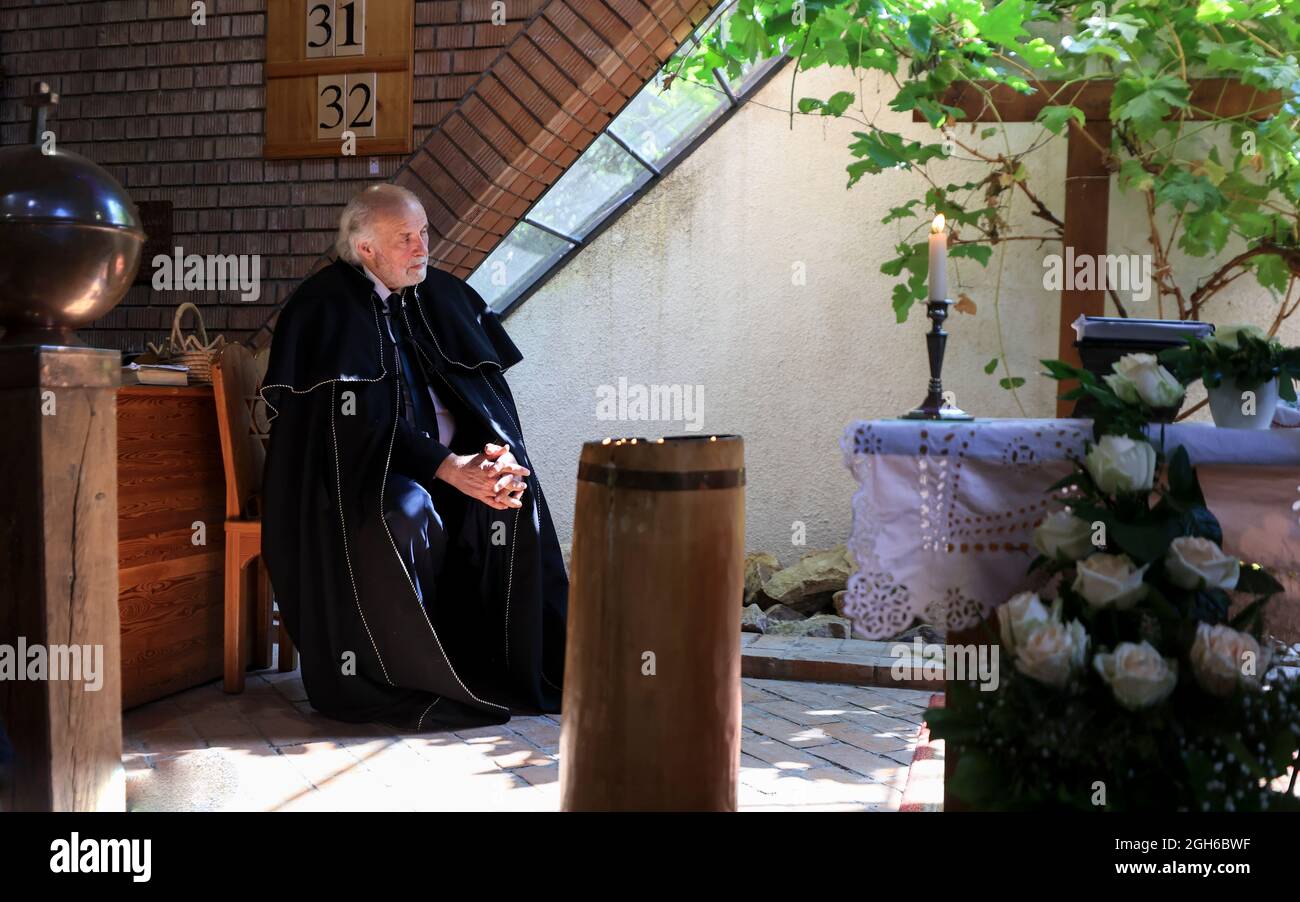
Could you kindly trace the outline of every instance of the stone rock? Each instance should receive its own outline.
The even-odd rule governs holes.
[[[796,607],[806,616],[811,616],[824,613],[829,614],[835,613],[833,602],[835,592],[824,592],[801,599]]]
[[[759,605],[755,604],[742,608],[741,630],[744,632],[767,633],[772,623],[767,617]]]
[[[836,615],[823,614],[796,621],[784,621],[768,624],[767,635],[796,636],[826,638],[849,638],[851,625],[849,621]]]
[[[766,552],[754,552],[746,555],[744,562],[744,592],[743,605],[749,605],[755,603],[755,597],[761,591],[763,583],[780,569],[780,563],[774,555]]]
[[[856,569],[856,564],[847,549],[846,544],[842,543],[827,550],[820,550],[814,549],[803,553],[800,557],[800,561],[816,556],[828,554],[840,553],[848,563],[851,571]]]
[[[854,567],[844,545],[829,550],[809,552],[794,565],[778,571],[763,583],[762,591],[771,600],[791,607],[805,614],[817,613],[832,603],[834,592],[845,589]]]
[[[790,607],[780,604],[773,604],[764,612],[769,623],[804,619],[804,615]]]

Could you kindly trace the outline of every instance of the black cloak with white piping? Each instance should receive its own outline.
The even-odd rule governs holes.
[[[400,472],[428,485],[448,449],[398,416],[397,351],[382,324],[381,305],[362,269],[339,259],[303,281],[278,316],[262,392],[272,420],[263,487],[263,554],[288,633],[300,652],[303,682],[314,709],[346,721],[381,721],[418,731],[503,723],[516,713],[557,712],[561,695],[568,583],[555,531],[504,372],[523,358],[496,316],[467,282],[435,268],[393,308],[393,317],[404,316],[436,391],[453,410],[457,423],[450,451],[477,454],[487,441],[508,445],[519,463],[531,470],[521,509],[497,510],[462,495],[464,515],[455,519],[433,611],[426,613],[383,519],[382,495],[389,472]]]

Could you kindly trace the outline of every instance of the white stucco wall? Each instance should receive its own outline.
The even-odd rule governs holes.
[[[917,221],[880,225],[886,210],[920,194],[917,175],[902,172],[864,178],[845,190],[854,122],[796,115],[791,130],[787,110],[793,66],[788,66],[710,139],[506,320],[506,328],[526,357],[509,375],[529,446],[562,542],[570,541],[577,462],[583,441],[622,435],[658,436],[685,432],[682,422],[608,422],[597,419],[597,386],[627,383],[703,385],[703,433],[738,433],[746,439],[748,549],[771,551],[788,564],[808,549],[844,542],[850,527],[853,480],[842,464],[839,441],[846,425],[855,419],[898,415],[922,401],[928,374],[923,336],[929,324],[920,305],[898,326],[889,301],[893,280],[878,269]],[[992,303],[1000,264],[997,250],[987,270],[968,260],[950,271],[950,297],[964,289],[978,304],[976,316],[952,315],[944,381],[962,407],[979,416],[1018,416],[1022,409],[982,367],[1000,353],[999,328],[1013,374],[1028,379],[1018,396],[1027,416],[1053,416],[1056,384],[1039,374],[1038,358],[1057,356],[1058,297],[1042,288],[1042,257],[1060,248],[1015,241],[1003,245],[1001,304]],[[1030,185],[1058,215],[1063,215],[1065,140],[1056,139],[1031,157]],[[1111,188],[1111,253],[1145,252],[1142,209]],[[1234,303],[1215,307],[1208,320],[1270,323],[1275,303],[1248,277],[1240,280]],[[799,74],[795,97],[822,96],[858,86],[846,69]],[[878,93],[874,74],[865,83],[867,108],[923,139],[925,128],[886,110],[890,92]],[[959,182],[983,170],[949,162],[943,178]],[[1011,139],[1025,145],[1041,132],[1030,125],[1015,127]],[[790,543],[795,521],[806,523],[806,547]],[[1023,223],[1029,204],[1017,197],[1012,215]],[[1289,343],[1300,343],[1299,322],[1282,333]],[[792,284],[797,263],[805,267],[806,285]],[[1156,316],[1154,300],[1131,315]]]

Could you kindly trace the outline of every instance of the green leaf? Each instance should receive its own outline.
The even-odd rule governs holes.
[[[1249,42],[1243,41],[1224,43],[1203,39],[1199,50],[1204,53],[1208,50],[1206,65],[1218,70],[1241,71],[1255,64],[1258,59],[1252,52]]]
[[[1280,293],[1286,290],[1290,277],[1290,271],[1285,261],[1281,256],[1274,254],[1263,254],[1254,258],[1253,263],[1257,280],[1263,286],[1274,290]]]
[[[909,311],[915,300],[907,285],[899,284],[894,286],[892,304],[898,324],[906,321]]]
[[[1292,404],[1297,404],[1297,397],[1294,380],[1291,376],[1284,374],[1279,377],[1279,397],[1284,400]]]
[[[1162,182],[1156,186],[1156,198],[1159,203],[1167,203],[1179,210],[1185,210],[1190,204],[1197,212],[1217,208],[1223,204],[1223,196],[1205,175],[1197,175],[1182,169],[1174,169],[1167,173]]]
[[[931,40],[932,22],[928,16],[922,14],[910,16],[906,35],[910,44],[923,55],[928,55],[931,48]]]
[[[1076,368],[1062,361],[1054,359],[1040,359],[1040,363],[1047,369],[1050,377],[1062,381],[1077,379],[1082,381],[1095,383],[1095,379],[1090,372]]]
[[[1184,507],[1205,506],[1205,500],[1195,472],[1190,463],[1190,459],[1185,446],[1179,445],[1169,459],[1167,467],[1167,476],[1172,497]]]
[[[808,113],[817,112],[825,116],[839,117],[845,112],[855,99],[855,95],[848,91],[838,91],[825,101],[815,98],[801,98],[798,103],[798,108],[801,112]]]
[[[1025,0],[1003,0],[987,12],[972,19],[977,31],[983,39],[1013,49],[1018,49],[1016,38],[1027,36],[1028,32],[1022,27],[1026,18]]]
[[[1121,165],[1119,174],[1120,186],[1128,190],[1144,191],[1153,187],[1155,182],[1154,175],[1147,171],[1140,160],[1134,159],[1126,159]]]
[[[1275,221],[1273,217],[1245,206],[1240,202],[1235,202],[1230,205],[1229,212],[1234,228],[1246,239],[1260,239],[1273,236]]]
[[[1002,389],[1012,390],[1018,388],[1024,385],[1026,380],[1022,377],[1011,377],[999,379],[999,384]]]
[[[887,261],[881,265],[880,269],[883,274],[898,277],[905,268],[911,272],[925,274],[928,269],[928,242],[909,243],[903,242],[895,246],[895,251],[899,256]]]
[[[1181,249],[1194,256],[1206,256],[1220,252],[1226,245],[1232,226],[1232,222],[1227,215],[1215,208],[1202,213],[1196,211],[1185,216],[1183,231],[1178,243]]]
[[[853,132],[857,140],[849,148],[854,157],[865,158],[847,167],[851,177],[849,183],[849,188],[864,174],[876,174],[895,167],[909,169],[914,165],[923,165],[930,160],[944,157],[944,148],[941,143],[925,144],[916,141],[906,142],[900,134],[879,130],[872,132]]]
[[[905,163],[907,158],[901,136],[893,133],[876,131],[870,133],[854,132],[859,140],[849,147],[854,156],[867,158],[864,162],[869,162],[873,174]]]
[[[1068,123],[1072,118],[1080,126],[1085,125],[1085,116],[1082,110],[1072,105],[1054,105],[1042,107],[1036,120],[1054,134],[1060,135]]]
[[[1195,18],[1198,23],[1211,24],[1222,22],[1228,18],[1231,10],[1231,5],[1223,0],[1202,0],[1197,7]]]
[[[999,358],[995,357],[984,367],[984,372],[987,374],[991,374],[997,369]]]
[[[969,258],[977,260],[983,266],[987,266],[992,253],[992,248],[984,245],[976,244],[958,244],[949,249],[949,256],[953,258]]]
[[[914,199],[902,206],[891,208],[889,214],[881,220],[882,225],[890,222],[910,217],[914,217],[917,215],[911,208],[922,202],[920,199]]]
[[[1190,96],[1190,86],[1180,78],[1170,75],[1153,77],[1123,78],[1116,81],[1111,103],[1111,117],[1120,121],[1131,121],[1140,126],[1143,134],[1152,134],[1156,126],[1176,108],[1187,108]]]
[[[882,171],[880,167],[870,160],[863,160],[848,165],[846,169],[850,177],[845,188],[851,188],[863,175],[870,174],[877,174]]]
[[[1217,151],[1212,149],[1209,157],[1205,159],[1194,161],[1193,169],[1196,174],[1205,176],[1209,182],[1217,188],[1225,179],[1227,171],[1217,158]]]
[[[864,46],[860,55],[856,56],[856,62],[859,67],[869,69],[875,69],[893,74],[898,71],[898,57],[888,49],[883,47],[868,48]],[[846,49],[849,55],[849,64],[854,63],[854,56],[859,49],[857,44],[847,44]]]
[[[1272,595],[1283,591],[1283,586],[1266,570],[1256,564],[1245,564],[1240,568],[1240,573],[1236,587],[1236,591],[1257,595]]]

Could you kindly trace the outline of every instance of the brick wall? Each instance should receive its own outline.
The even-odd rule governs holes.
[[[168,200],[173,204],[173,243],[191,254],[261,254],[262,294],[255,302],[240,302],[237,292],[155,292],[148,284],[135,285],[116,309],[80,334],[91,344],[137,352],[169,331],[175,305],[187,299],[200,305],[207,327],[235,340],[249,338],[329,247],[341,204],[368,181],[390,180],[405,160],[399,156],[379,156],[379,175],[369,175],[369,157],[272,161],[262,159],[266,0],[209,0],[206,26],[192,26],[190,0],[97,0],[90,2],[0,0],[0,145],[26,142],[30,110],[20,102],[37,78],[46,80],[61,97],[48,122],[61,148],[78,152],[107,169],[137,201]],[[491,25],[489,0],[416,0],[413,141],[419,146],[544,0],[506,0],[507,24]]]

